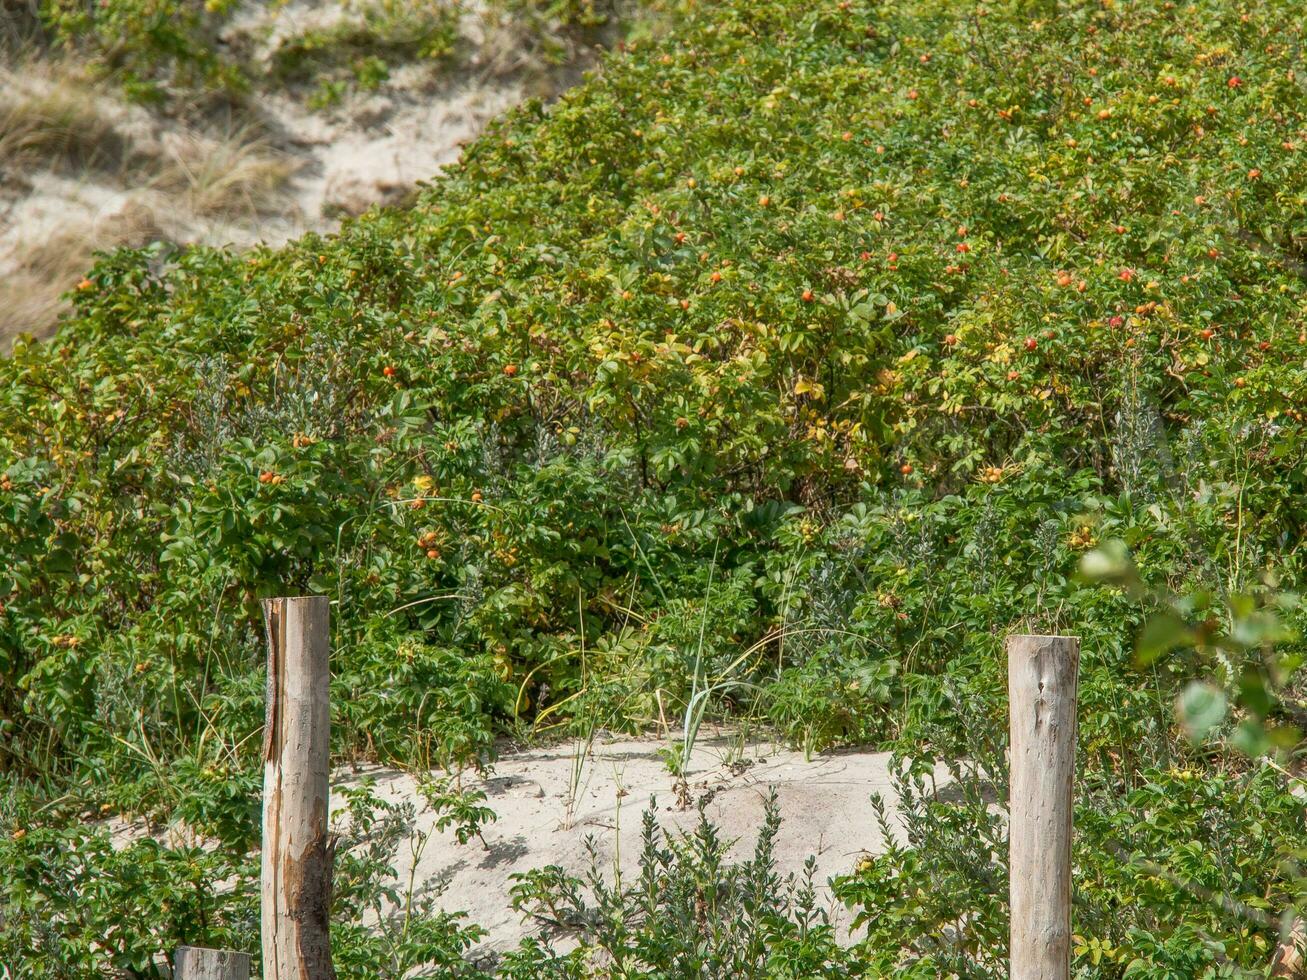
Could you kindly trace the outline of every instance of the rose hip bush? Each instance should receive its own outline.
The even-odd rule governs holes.
[[[372,211],[327,236],[245,253],[157,248],[102,256],[53,342],[19,345],[0,371],[0,769],[95,807],[158,813],[199,780],[255,773],[261,710],[260,598],[307,590],[332,596],[337,756],[457,768],[488,762],[496,735],[570,724],[635,730],[680,712],[706,685],[717,717],[764,720],[809,749],[856,741],[964,753],[971,730],[1003,728],[1003,633],[1060,629],[1083,637],[1082,738],[1087,768],[1112,780],[1192,753],[1177,737],[1171,702],[1198,668],[1183,657],[1137,659],[1132,639],[1147,610],[1076,575],[1081,557],[1110,539],[1126,543],[1141,576],[1179,596],[1200,587],[1226,597],[1299,588],[1307,493],[1302,405],[1307,388],[1307,129],[1301,17],[1292,3],[1069,3],[1052,15],[932,2],[804,4],[775,0],[688,9],[666,39],[630,44],[550,109],[531,103],[503,119],[407,209]],[[1282,632],[1276,682],[1283,731],[1301,723],[1300,644]],[[249,818],[243,801],[215,794],[187,820],[236,840]],[[1236,687],[1247,664],[1228,662],[1222,682]]]

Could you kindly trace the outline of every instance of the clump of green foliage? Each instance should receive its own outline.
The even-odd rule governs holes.
[[[397,3],[390,0],[381,0],[352,9],[329,27],[289,36],[280,43],[270,58],[271,75],[279,81],[317,79],[318,88],[311,101],[318,107],[337,102],[350,81],[364,91],[375,89],[389,78],[390,64],[424,60],[437,62],[454,56],[459,40],[459,6],[438,0],[422,3]]]
[[[507,960],[507,976],[530,966],[525,976],[587,977],[596,975],[591,964],[604,963],[605,974],[622,976],[838,977],[863,975],[857,958],[837,942],[835,929],[814,885],[815,861],[810,859],[802,876],[778,874],[773,851],[781,823],[775,792],[768,800],[751,859],[730,861],[731,841],[722,839],[700,809],[699,822],[692,833],[663,835],[656,824],[653,801],[644,813],[638,873],[634,881],[610,880],[593,853],[586,882],[553,865],[519,877],[513,888],[513,906],[554,932],[579,940],[580,948],[561,956],[546,943],[525,945]]]
[[[89,3],[78,0],[40,0],[40,15],[53,41],[84,51],[100,70],[119,78],[127,95],[139,101],[159,101],[163,96],[162,81],[185,87],[240,89],[245,75],[236,61],[224,55],[217,41],[221,25],[236,7],[234,0],[116,0]]]
[[[209,771],[228,781],[255,770],[261,712],[259,598],[307,590],[332,596],[337,755],[458,768],[487,761],[496,733],[586,718],[629,730],[699,711],[766,719],[808,748],[865,740],[960,754],[971,731],[1003,729],[1002,635],[1019,630],[1072,631],[1083,638],[1082,736],[1088,773],[1169,772],[1186,752],[1171,711],[1175,697],[1208,668],[1178,653],[1237,630],[1249,606],[1292,626],[1302,613],[1277,598],[1300,587],[1307,502],[1307,294],[1300,215],[1307,196],[1301,17],[1287,1],[1243,11],[1224,0],[966,9],[933,0],[812,5],[773,0],[691,9],[667,41],[629,46],[547,112],[534,103],[505,118],[406,211],[378,211],[275,251],[124,250],[99,262],[54,342],[19,346],[0,368],[0,768],[51,787],[83,786],[88,805],[157,811]],[[1259,714],[1291,748],[1302,725],[1301,643],[1279,626],[1220,645],[1219,702]],[[1083,557],[1109,540],[1129,548],[1139,581],[1191,601],[1170,640],[1134,646],[1151,591],[1104,589],[1077,574]],[[229,834],[245,818],[234,801],[193,814],[197,825]]]
[[[1262,976],[1280,936],[1282,910],[1304,907],[1307,883],[1298,869],[1306,826],[1303,805],[1274,770],[1265,767],[1242,773],[1214,773],[1176,763],[1166,767],[1085,772],[1078,784],[1073,861],[1072,964],[1076,976],[1173,978]],[[977,745],[977,757],[964,767],[951,763],[951,781],[940,787],[924,757],[902,766],[895,777],[905,837],[899,844],[882,802],[873,801],[890,845],[885,853],[861,860],[854,874],[835,880],[834,891],[853,911],[853,932],[870,976],[1003,978],[1008,975],[1007,848],[1006,816],[1000,807],[1008,791],[1003,757]]]
[[[73,810],[63,825],[48,824],[0,839],[0,863],[6,887],[0,897],[0,965],[17,977],[38,976],[62,980],[107,976],[156,980],[168,976],[177,946],[196,945],[243,950],[258,949],[260,868],[257,850],[163,842],[146,835],[114,840],[108,828]],[[483,931],[435,908],[436,893],[395,887],[395,861],[400,845],[414,835],[414,806],[383,801],[368,781],[336,791],[345,802],[332,819],[335,857],[332,899],[332,942],[334,963],[342,975],[387,978],[449,976],[462,967],[464,954],[482,937]],[[30,802],[16,795],[0,799],[0,813],[13,818],[17,805]]]
[[[638,874],[625,880],[593,860],[584,881],[554,865],[517,877],[513,903],[554,936],[565,936],[581,945],[563,956],[548,942],[527,944],[506,958],[505,968],[529,962],[538,976],[594,977],[596,962],[620,976],[1001,978],[1007,976],[1006,826],[995,804],[1006,795],[1002,758],[977,745],[978,757],[937,784],[924,757],[901,765],[894,777],[901,807],[892,819],[878,798],[872,801],[888,847],[885,853],[860,860],[854,873],[834,880],[833,892],[846,906],[851,938],[843,943],[814,883],[811,861],[802,876],[777,874],[772,850],[781,821],[773,794],[751,859],[730,861],[731,846],[702,814],[694,832],[663,837],[650,810],[645,812]],[[1181,978],[1262,976],[1279,933],[1278,910],[1307,901],[1307,882],[1295,872],[1307,823],[1301,802],[1269,767],[1234,776],[1172,766],[1129,773],[1125,780],[1091,777],[1077,799],[1072,969],[1075,976]]]

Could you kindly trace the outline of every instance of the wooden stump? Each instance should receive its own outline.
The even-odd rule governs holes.
[[[1299,978],[1307,976],[1307,921],[1300,917],[1293,920],[1289,934],[1277,949],[1272,964],[1270,976],[1277,978]]]
[[[276,598],[265,603],[269,645],[267,703],[264,748],[265,768],[262,843],[262,947],[264,980],[334,980],[329,938],[332,852],[328,830],[329,800],[329,601],[326,597]]]
[[[239,952],[198,947],[182,946],[177,949],[175,957],[174,980],[250,980],[251,958],[249,954]]]
[[[1073,637],[1020,635],[1007,638],[1010,715],[1010,980],[1070,980],[1071,846],[1075,760],[1079,640]]]

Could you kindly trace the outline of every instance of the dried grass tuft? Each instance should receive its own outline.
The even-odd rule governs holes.
[[[90,267],[96,252],[122,246],[135,247],[168,237],[156,219],[155,210],[144,195],[139,199],[132,199],[115,214],[103,219],[70,221],[52,233],[21,243],[9,273],[0,278],[0,349],[6,349],[20,332],[42,337],[51,331],[64,307],[63,294],[74,288]]]
[[[32,176],[42,170],[122,194],[126,203],[105,216],[93,216],[70,206],[68,216],[51,232],[48,227],[11,237],[7,256],[0,257],[0,351],[5,350],[18,332],[43,336],[52,331],[63,304],[60,297],[84,275],[97,251],[139,246],[154,241],[203,239],[209,229],[249,221],[284,208],[280,195],[295,165],[252,127],[209,125],[207,131],[186,127],[161,139],[137,126],[135,133],[104,89],[69,68],[34,60],[29,66],[0,70],[0,181],[10,202],[18,201]]]
[[[117,131],[114,121],[107,116],[96,88],[74,72],[51,64],[32,71],[22,67],[0,72],[0,168],[15,169],[38,165],[65,171],[91,168],[120,170],[127,164],[132,152],[130,142]]]
[[[274,210],[280,202],[280,192],[296,168],[293,160],[276,150],[250,126],[230,128],[216,137],[190,132],[172,140],[153,186],[166,193],[180,195],[190,213],[196,217],[232,221],[256,217]]]

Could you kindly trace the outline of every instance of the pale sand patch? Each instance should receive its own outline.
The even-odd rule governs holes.
[[[510,909],[512,875],[554,863],[582,877],[590,865],[585,839],[592,836],[600,864],[610,881],[616,866],[627,877],[637,872],[642,814],[656,796],[658,823],[667,830],[692,829],[698,821],[697,802],[704,799],[703,812],[726,840],[736,840],[733,857],[751,856],[770,789],[776,788],[782,823],[775,851],[779,872],[800,874],[809,855],[815,856],[821,898],[844,933],[850,916],[832,897],[826,883],[831,876],[852,872],[860,856],[882,852],[886,842],[868,799],[873,792],[884,796],[894,831],[898,829],[889,753],[854,749],[825,753],[806,760],[802,753],[759,742],[747,743],[741,756],[736,741],[721,733],[702,738],[694,750],[690,787],[693,803],[687,810],[677,807],[674,782],[657,750],[667,743],[654,739],[614,739],[594,742],[570,814],[569,801],[576,746],[568,743],[510,753],[500,758],[489,778],[465,777],[465,786],[483,788],[498,819],[484,830],[488,851],[476,840],[460,846],[451,831],[434,832],[435,816],[418,797],[414,776],[393,769],[371,768],[340,782],[346,786],[371,777],[379,796],[394,802],[411,802],[417,807],[416,832],[433,835],[418,857],[414,879],[417,888],[441,889],[436,906],[449,911],[464,911],[489,933],[477,956],[501,952],[541,928]],[[398,880],[405,884],[414,861],[410,846],[401,842],[397,861]],[[940,787],[951,780],[942,764],[934,774]]]
[[[568,742],[504,752],[486,777],[464,773],[463,787],[484,791],[497,819],[482,829],[488,849],[475,839],[459,845],[452,829],[435,831],[436,815],[424,804],[415,774],[382,765],[337,771],[333,777],[332,816],[344,809],[343,790],[372,780],[376,794],[387,802],[412,805],[416,812],[411,834],[399,842],[395,863],[397,892],[404,895],[411,876],[415,896],[432,895],[436,909],[467,913],[467,920],[488,930],[484,941],[468,957],[485,964],[545,928],[511,909],[513,875],[554,864],[583,879],[590,868],[589,838],[605,879],[612,884],[617,868],[627,881],[637,873],[643,813],[656,798],[655,818],[663,832],[692,831],[699,821],[698,803],[738,861],[752,856],[769,794],[775,788],[782,822],[773,853],[778,873],[800,875],[810,854],[815,860],[819,902],[831,917],[841,941],[847,939],[852,915],[831,896],[829,878],[852,872],[863,855],[883,853],[887,842],[869,801],[873,792],[882,795],[892,835],[905,843],[888,752],[846,748],[809,757],[758,738],[743,743],[736,733],[706,730],[694,748],[689,775],[690,807],[678,807],[676,784],[658,751],[669,743],[657,738],[596,738],[586,755],[579,782],[574,779],[579,743]],[[148,836],[171,845],[218,846],[180,823],[163,828],[114,816],[105,821],[117,848]],[[932,773],[944,799],[953,778],[942,763]],[[554,937],[562,950],[574,943],[569,936]]]

